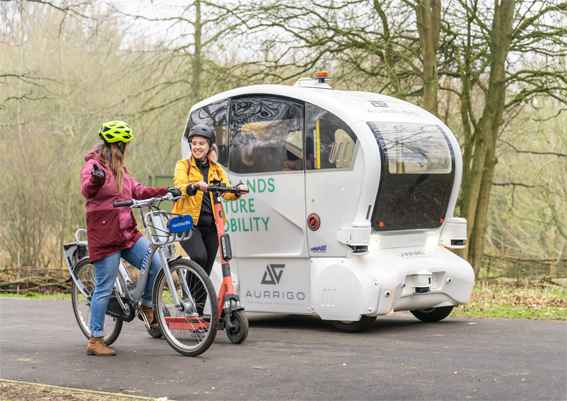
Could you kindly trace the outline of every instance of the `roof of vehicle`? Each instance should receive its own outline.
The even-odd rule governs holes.
[[[439,123],[438,119],[423,109],[410,103],[391,97],[375,93],[358,91],[348,91],[324,88],[281,85],[252,85],[238,88],[217,94],[194,105],[192,111],[208,104],[217,102],[226,98],[253,94],[264,95],[277,95],[302,100],[321,107],[346,120],[419,122]]]

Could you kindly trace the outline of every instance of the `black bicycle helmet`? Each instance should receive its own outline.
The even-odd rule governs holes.
[[[215,132],[213,128],[209,126],[202,124],[198,124],[191,127],[187,138],[190,142],[192,137],[197,136],[203,137],[207,139],[210,145],[215,144]]]

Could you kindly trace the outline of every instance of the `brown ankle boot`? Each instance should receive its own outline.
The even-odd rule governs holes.
[[[88,339],[87,350],[87,355],[104,356],[113,356],[117,353],[111,348],[105,344],[102,337],[92,337]]]
[[[154,312],[154,309],[148,306],[144,305],[141,306],[141,311],[145,316],[145,317],[151,328],[156,328],[158,327],[158,323]],[[144,320],[141,316],[140,319]]]

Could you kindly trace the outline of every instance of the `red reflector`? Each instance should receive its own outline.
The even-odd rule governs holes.
[[[320,218],[316,213],[312,213],[308,215],[307,220],[308,225],[309,229],[313,231],[317,231],[320,227],[321,221],[320,222]]]

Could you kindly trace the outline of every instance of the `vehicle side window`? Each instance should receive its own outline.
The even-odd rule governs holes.
[[[306,132],[307,169],[316,169],[351,168],[353,163],[353,159],[356,142],[356,137],[350,128],[339,118],[333,114],[319,107],[309,104],[307,106],[307,128]]]
[[[303,105],[297,102],[283,98],[263,96],[246,96],[232,99],[230,109],[230,135],[229,170],[239,173],[252,173],[303,170],[303,124],[304,118]]]
[[[190,131],[191,126],[199,124],[204,124],[212,127],[215,129],[216,137],[216,143],[219,149],[218,160],[221,165],[228,166],[228,153],[229,149],[228,144],[227,119],[227,115],[228,101],[221,101],[223,102],[214,103],[198,109],[192,112],[185,131],[185,137],[187,137]]]

